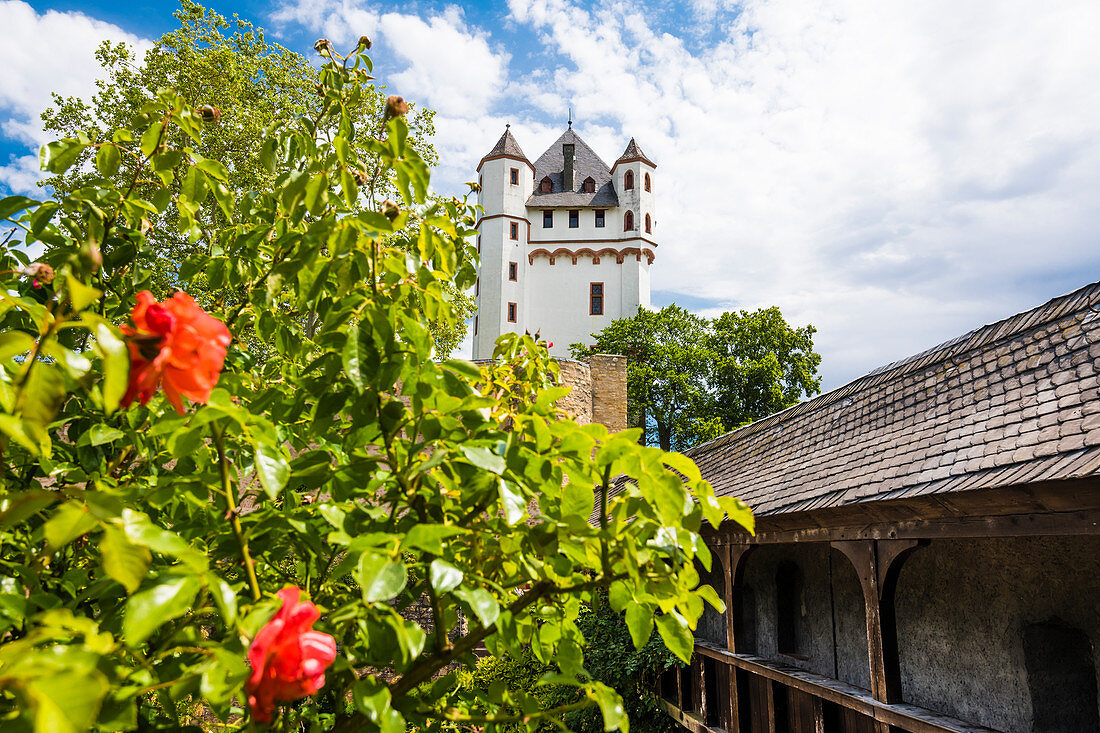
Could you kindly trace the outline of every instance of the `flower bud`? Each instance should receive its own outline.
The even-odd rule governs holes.
[[[481,191],[482,188],[480,184],[476,182],[465,182],[472,192],[476,192]]]
[[[365,50],[369,50],[372,45],[371,40],[365,34],[359,38],[358,42],[358,46]]]
[[[218,122],[223,112],[218,108],[211,105],[204,105],[199,107],[195,110],[205,123],[214,123]]]
[[[381,206],[381,213],[385,216],[392,222],[400,215],[400,208],[392,200],[386,199]]]
[[[357,184],[361,186],[365,186],[369,184],[370,178],[368,174],[364,171],[360,169],[353,170],[353,176]]]
[[[328,39],[322,38],[315,41],[314,48],[317,53],[323,57],[330,57],[332,53],[332,44]]]
[[[325,86],[320,83],[315,83],[315,89],[318,95],[324,96],[325,92]]]
[[[399,117],[405,115],[408,111],[408,104],[404,101],[402,97],[394,95],[389,95],[386,101],[385,118],[388,119]]]
[[[43,285],[47,285],[53,282],[55,278],[55,273],[52,267],[44,263],[38,262],[33,262],[22,270],[21,274],[26,277],[32,278],[34,287],[39,288]]]

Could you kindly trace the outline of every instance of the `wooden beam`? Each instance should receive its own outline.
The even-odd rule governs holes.
[[[880,610],[879,575],[874,541],[842,541],[832,543],[832,547],[844,554],[851,562],[856,571],[863,591],[871,688],[873,697],[882,702],[901,702],[890,698],[890,686],[887,679]]]
[[[1100,530],[1100,477],[1052,482],[1013,487],[925,495],[902,499],[862,501],[824,509],[760,515],[756,516],[756,536],[750,535],[738,525],[728,522],[719,528],[708,528],[708,543],[759,544],[861,540],[963,538],[1058,535],[1097,535]]]
[[[865,690],[834,679],[750,655],[736,654],[704,641],[695,641],[696,652],[752,674],[761,676],[852,710],[876,721],[915,733],[993,733],[990,729],[964,722],[917,706],[901,703],[885,703],[877,700]]]

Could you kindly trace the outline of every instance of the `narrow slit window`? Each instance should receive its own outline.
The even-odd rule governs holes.
[[[651,218],[649,214],[647,213],[644,220],[645,222],[645,233],[651,233],[652,229]]]
[[[624,218],[624,231],[630,231],[634,230],[634,216],[632,211],[626,211]]]
[[[509,302],[507,308],[507,320],[513,323],[517,321],[517,304],[513,302]]]
[[[480,288],[479,286],[480,284],[479,278],[475,280],[475,297],[479,296]]]
[[[510,262],[508,269],[508,279],[511,281],[518,281],[518,263],[514,262]]]
[[[474,335],[477,335],[478,333],[479,317],[475,315],[474,331]]]
[[[605,228],[605,210],[595,210],[595,227],[600,228]]]
[[[510,181],[511,185],[519,185],[519,172],[518,168],[510,168]]]
[[[516,222],[510,222],[510,240],[519,240],[519,224]]]
[[[543,228],[553,228],[553,210],[544,210],[543,215]]]
[[[590,315],[604,315],[604,284],[601,282],[590,283]]]
[[[630,190],[634,189],[634,174],[632,170],[627,170],[624,176],[624,190]]]
[[[569,210],[569,228],[579,228],[579,210]]]
[[[644,176],[644,187],[645,191],[650,192],[651,190],[651,180],[650,176],[647,171]]]

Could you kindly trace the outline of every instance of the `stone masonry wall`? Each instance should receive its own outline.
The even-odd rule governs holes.
[[[588,424],[593,422],[593,394],[592,369],[587,362],[559,359],[558,364],[561,373],[562,385],[571,387],[572,391],[558,402],[558,406],[563,410],[575,421],[580,424]]]
[[[591,369],[591,387],[592,421],[604,425],[614,433],[627,428],[627,357],[619,355],[598,354],[589,357],[588,362]]]

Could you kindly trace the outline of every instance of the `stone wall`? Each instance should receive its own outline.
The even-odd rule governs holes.
[[[604,425],[614,432],[618,432],[627,428],[627,357],[619,355],[597,354],[587,359],[591,372],[592,421]]]
[[[598,423],[604,425],[614,432],[627,429],[626,356],[598,354],[581,361],[561,359],[557,360],[560,370],[563,385],[572,387],[572,391],[557,403],[572,419],[581,424]]]

